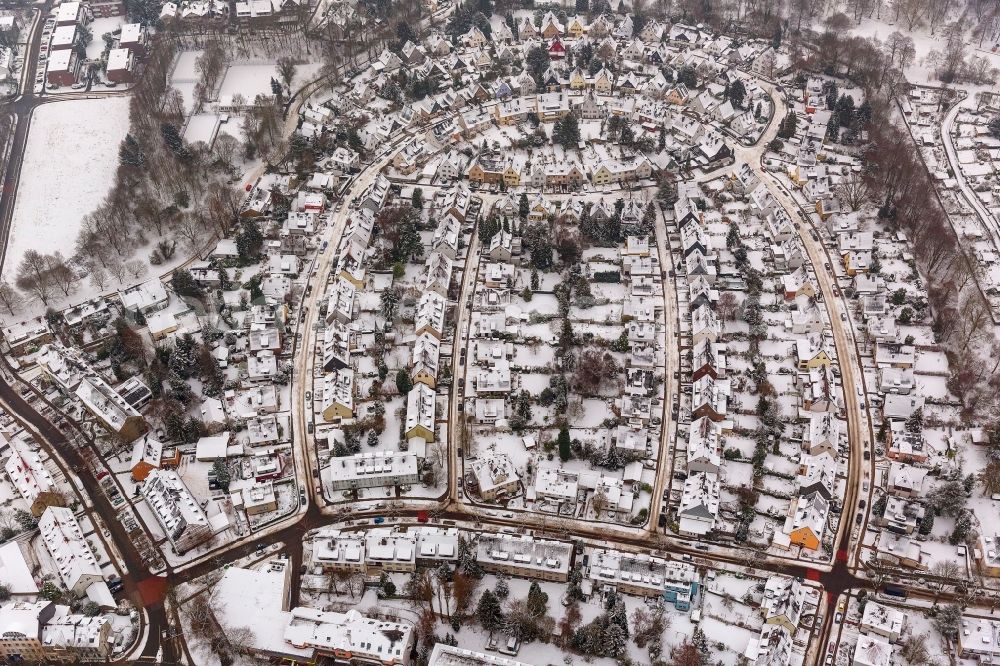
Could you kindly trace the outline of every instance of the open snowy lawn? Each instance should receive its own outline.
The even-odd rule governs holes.
[[[229,67],[219,93],[219,99],[222,104],[226,103],[237,93],[241,94],[249,101],[253,100],[258,94],[268,96],[272,95],[271,78],[280,79],[274,63],[270,64],[235,64]],[[320,65],[317,63],[299,65],[292,86],[293,90],[303,85],[313,79]]]
[[[190,113],[194,111],[195,103],[195,96],[194,92],[196,84],[195,82],[181,81],[170,84],[179,92],[183,103],[183,107],[186,113]]]
[[[117,165],[118,145],[127,132],[129,120],[129,97],[116,97],[97,100],[83,100],[42,105],[33,115],[25,153],[3,273],[11,277],[25,252],[31,248],[46,253],[59,251],[68,256],[73,254],[75,241],[84,215],[98,206],[111,185]]]
[[[185,129],[184,138],[188,143],[203,142],[210,144],[212,140],[215,129],[219,116],[212,113],[202,113],[191,116]]]
[[[200,76],[197,67],[197,60],[204,51],[199,50],[182,51],[178,56],[173,70],[171,74],[171,83],[175,85],[180,82],[197,82]]]

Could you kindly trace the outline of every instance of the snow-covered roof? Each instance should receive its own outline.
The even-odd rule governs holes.
[[[54,480],[42,461],[39,453],[30,450],[22,439],[16,438],[9,441],[11,453],[5,464],[5,469],[12,483],[25,501],[31,504],[43,493],[50,492],[54,487]],[[0,432],[0,442],[7,442],[6,437]]]
[[[285,642],[297,648],[316,648],[328,652],[346,652],[357,658],[374,660],[380,663],[397,660],[401,663],[413,644],[414,632],[412,625],[369,618],[352,609],[345,613],[328,612],[312,608],[301,607],[291,610],[291,620],[284,632]]]
[[[158,469],[151,472],[143,486],[142,493],[167,536],[178,550],[182,551],[210,537],[211,533],[205,512],[175,471]]]
[[[486,654],[462,648],[449,646],[443,643],[436,643],[428,661],[428,666],[529,666],[528,664],[495,654]]]
[[[200,461],[212,461],[226,458],[227,449],[230,439],[230,432],[224,432],[216,435],[200,437],[196,445],[196,458]]]
[[[85,538],[77,520],[69,508],[51,506],[46,509],[38,523],[39,530],[46,548],[55,562],[61,581],[66,588],[75,591],[81,582],[87,584],[104,579],[101,569]]]
[[[124,70],[131,70],[133,57],[130,50],[126,48],[118,48],[110,50],[106,67],[107,71]]]
[[[0,547],[0,584],[6,586],[12,595],[32,595],[37,593],[38,589],[21,548],[21,542],[13,540]]]
[[[288,568],[277,562],[272,562],[270,566],[254,570],[230,566],[212,591],[212,605],[217,619],[224,631],[247,626],[251,631],[251,647],[261,650],[308,657],[314,652],[310,649],[296,650],[285,642],[285,630],[293,618],[288,609]]]

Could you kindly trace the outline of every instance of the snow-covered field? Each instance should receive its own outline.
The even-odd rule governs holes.
[[[205,113],[201,114],[194,114],[190,118],[184,132],[184,138],[186,142],[193,143],[201,141],[207,144],[211,144],[219,116],[211,113]]]
[[[129,100],[126,96],[97,100],[83,100],[45,105],[35,111],[28,138],[3,270],[4,275],[11,276],[26,250],[33,249],[46,253],[59,251],[68,256],[72,254],[83,216],[98,206],[112,182],[117,165],[118,146],[129,128]]]
[[[935,81],[930,67],[924,58],[932,51],[944,51],[945,45],[944,27],[939,27],[933,35],[926,26],[908,30],[904,20],[894,24],[891,21],[865,18],[859,24],[852,27],[849,32],[853,35],[868,38],[877,38],[883,41],[893,32],[898,31],[913,38],[916,51],[914,62],[905,71],[906,78],[913,83],[924,85],[936,85],[940,82]],[[978,41],[971,38],[966,42],[967,54],[986,58],[993,67],[1000,67],[1000,55],[989,50],[992,44],[984,43],[981,48]],[[955,86],[962,89],[979,89],[975,86],[963,85]]]
[[[271,78],[280,79],[275,64],[234,64],[228,69],[219,93],[219,101],[224,104],[230,101],[236,93],[242,94],[248,101],[252,100],[259,94],[267,96],[272,95]],[[312,80],[321,65],[317,63],[299,65],[292,86],[293,90]]]

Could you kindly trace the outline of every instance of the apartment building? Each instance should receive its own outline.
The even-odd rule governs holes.
[[[519,536],[503,534],[481,534],[477,542],[476,549],[478,562],[487,572],[552,581],[567,582],[574,548],[571,543],[535,538],[529,535]]]
[[[357,454],[352,456],[333,458],[330,465],[324,469],[327,487],[334,492],[361,488],[384,487],[411,485],[419,481],[418,462],[414,454],[403,452],[376,451]]]
[[[142,487],[142,494],[152,510],[160,526],[164,531],[174,550],[178,553],[183,553],[211,538],[212,532],[207,516],[194,496],[190,492],[176,472],[169,470],[153,470]]]
[[[20,495],[30,506],[30,511],[36,518],[42,515],[47,507],[52,506],[60,507],[65,506],[65,498],[57,488],[51,474],[42,461],[39,453],[29,449],[24,441],[18,438],[11,440],[0,434],[0,444],[8,443],[11,452],[5,464],[5,469],[12,483]]]
[[[290,621],[284,632],[285,642],[296,648],[314,650],[314,657],[329,657],[341,663],[378,664],[385,666],[409,666],[411,653],[415,640],[415,632],[412,625],[369,618],[352,609],[345,613],[329,612],[307,607],[292,608]]]
[[[86,539],[76,518],[69,508],[53,506],[46,509],[38,523],[38,529],[47,550],[51,556],[64,587],[79,597],[84,596],[91,584],[103,582],[104,578],[99,564]]]
[[[82,402],[86,409],[108,430],[126,442],[131,442],[147,431],[148,425],[138,410],[134,407],[120,394],[95,373],[90,373],[83,377],[76,389],[75,394]]]

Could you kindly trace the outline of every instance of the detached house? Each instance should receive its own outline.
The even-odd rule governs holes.
[[[804,549],[814,551],[819,549],[825,529],[829,510],[829,501],[817,492],[805,497],[800,496],[797,500],[792,502],[786,523],[784,532],[775,534],[775,544],[780,545],[796,544]]]
[[[562,36],[565,32],[565,26],[561,23],[553,12],[549,11],[543,16],[541,24],[541,36],[546,39],[554,39]]]

